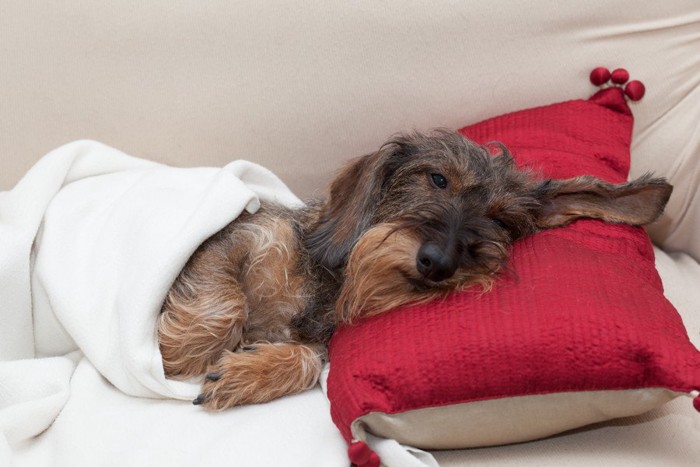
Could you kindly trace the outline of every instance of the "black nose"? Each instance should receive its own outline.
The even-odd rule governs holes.
[[[457,268],[457,264],[452,257],[434,243],[428,242],[422,245],[418,252],[416,260],[416,265],[418,272],[428,279],[437,282],[447,279],[453,276]]]

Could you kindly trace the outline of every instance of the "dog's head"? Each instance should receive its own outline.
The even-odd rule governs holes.
[[[561,226],[583,217],[636,225],[651,223],[661,214],[673,188],[662,179],[646,177],[617,186],[589,176],[565,180],[541,180],[526,171],[519,170],[505,147],[494,144],[495,156],[489,148],[478,145],[451,131],[440,130],[428,135],[417,134],[397,136],[376,151],[353,162],[335,178],[330,187],[330,195],[317,225],[306,240],[312,256],[326,268],[344,271],[345,279],[338,304],[339,320],[350,321],[358,316],[375,314],[404,303],[431,299],[447,291],[474,284],[488,288],[507,260],[510,246],[514,241],[540,230]]]

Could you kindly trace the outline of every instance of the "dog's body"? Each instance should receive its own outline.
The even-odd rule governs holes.
[[[235,404],[262,402],[289,393],[300,391],[315,383],[320,373],[325,344],[333,328],[332,305],[338,293],[339,278],[331,272],[315,266],[303,244],[304,234],[314,216],[313,207],[294,210],[275,205],[263,206],[255,215],[244,214],[202,245],[192,257],[168,294],[161,317],[160,342],[166,374],[181,376],[195,376],[210,371],[205,390],[221,386],[207,408],[222,408]],[[228,387],[236,390],[224,398],[220,393]],[[242,390],[245,384],[255,384],[248,391]]]
[[[453,132],[441,131],[431,135],[400,136],[348,166],[331,184],[329,199],[297,210],[266,204],[254,215],[244,214],[199,247],[179,276],[166,298],[159,322],[158,335],[166,375],[185,378],[208,373],[197,403],[214,410],[241,404],[263,402],[312,387],[320,375],[326,345],[336,324],[386,311],[399,305],[434,299],[451,291],[475,284],[488,288],[507,260],[510,245],[519,238],[584,217],[637,225],[653,222],[661,213],[673,189],[664,180],[645,177],[627,184],[612,185],[589,176],[566,180],[539,180],[526,171],[517,170],[505,147],[496,155]]]

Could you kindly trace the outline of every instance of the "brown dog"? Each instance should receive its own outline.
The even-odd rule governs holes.
[[[429,135],[417,134],[393,138],[378,150],[351,163],[331,182],[329,199],[297,210],[266,204],[254,215],[244,214],[200,246],[169,291],[159,319],[158,336],[166,375],[183,378],[206,374],[202,393],[194,402],[214,411],[245,403],[260,403],[312,387],[319,377],[328,340],[336,324],[380,313],[402,304],[429,301],[450,292],[476,283],[487,289],[508,259],[510,245],[516,240],[541,230],[561,226],[583,217],[636,225],[651,223],[661,214],[673,188],[662,179],[646,177],[618,186],[587,176],[566,180],[541,180],[516,168],[508,151],[502,145],[497,155],[454,132],[442,130]]]

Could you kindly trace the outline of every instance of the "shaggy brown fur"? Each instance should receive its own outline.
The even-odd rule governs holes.
[[[673,188],[662,179],[647,177],[616,186],[588,176],[565,180],[543,180],[516,168],[508,151],[500,145],[496,155],[456,133],[442,130],[428,135],[417,134],[396,137],[371,154],[355,160],[332,181],[329,199],[294,210],[266,204],[254,215],[244,214],[199,247],[167,294],[159,320],[158,335],[166,375],[183,378],[206,374],[202,393],[194,402],[214,411],[241,404],[263,402],[309,388],[316,383],[325,357],[325,346],[336,324],[379,313],[404,304],[431,300],[450,291],[476,284],[488,289],[507,260],[511,244],[522,237],[585,217],[635,225],[650,223],[661,214]]]

